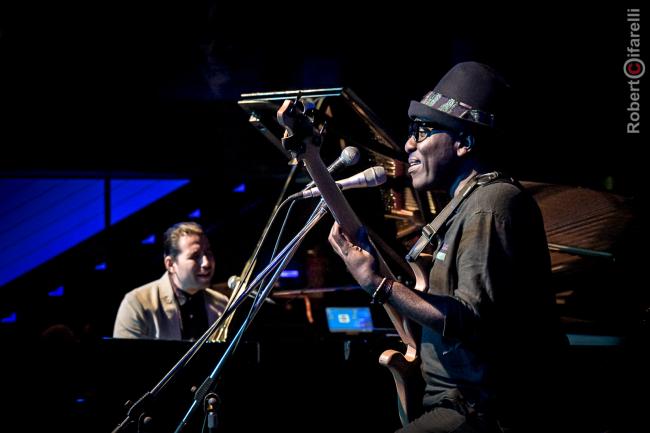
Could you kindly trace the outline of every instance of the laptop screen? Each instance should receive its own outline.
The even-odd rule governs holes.
[[[373,324],[369,307],[327,307],[326,310],[328,327],[330,332],[348,332],[352,333],[361,332],[369,332],[373,331]]]

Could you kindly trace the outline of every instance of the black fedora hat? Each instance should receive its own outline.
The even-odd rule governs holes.
[[[463,62],[452,67],[438,83],[432,91],[428,92],[420,102],[411,101],[408,113],[409,117],[414,120],[436,124],[457,131],[468,131],[476,132],[495,129],[498,113],[506,101],[510,87],[502,76],[493,69],[485,64],[474,62]]]

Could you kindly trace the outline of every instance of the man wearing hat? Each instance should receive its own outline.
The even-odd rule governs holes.
[[[400,432],[457,432],[560,431],[564,428],[554,420],[557,400],[549,397],[557,393],[555,371],[564,342],[554,310],[554,297],[549,285],[550,261],[541,213],[535,202],[515,180],[495,170],[495,147],[499,144],[497,132],[507,105],[510,89],[505,80],[489,66],[474,62],[456,64],[420,102],[412,101],[408,110],[411,126],[405,149],[408,155],[408,172],[416,189],[447,192],[451,201],[423,231],[423,235],[406,257],[413,262],[426,248],[431,256],[425,290],[416,290],[379,273],[372,249],[365,240],[351,240],[335,222],[330,234],[330,242],[360,286],[369,293],[375,303],[388,303],[404,316],[422,326],[418,350],[424,382],[423,413],[412,415]]]

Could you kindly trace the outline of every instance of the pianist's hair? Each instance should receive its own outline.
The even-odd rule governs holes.
[[[195,222],[180,222],[167,229],[164,234],[164,257],[169,256],[176,258],[180,252],[179,241],[182,236],[189,235],[194,235],[205,236],[205,233],[201,225]]]

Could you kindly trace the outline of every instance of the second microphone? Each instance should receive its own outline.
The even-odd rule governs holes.
[[[362,188],[378,186],[386,182],[386,174],[383,166],[376,166],[367,169],[348,178],[336,181],[336,183],[342,191],[343,190],[354,188]],[[318,197],[321,195],[318,187],[315,187],[296,193],[290,196],[289,199],[301,199],[314,197]]]

